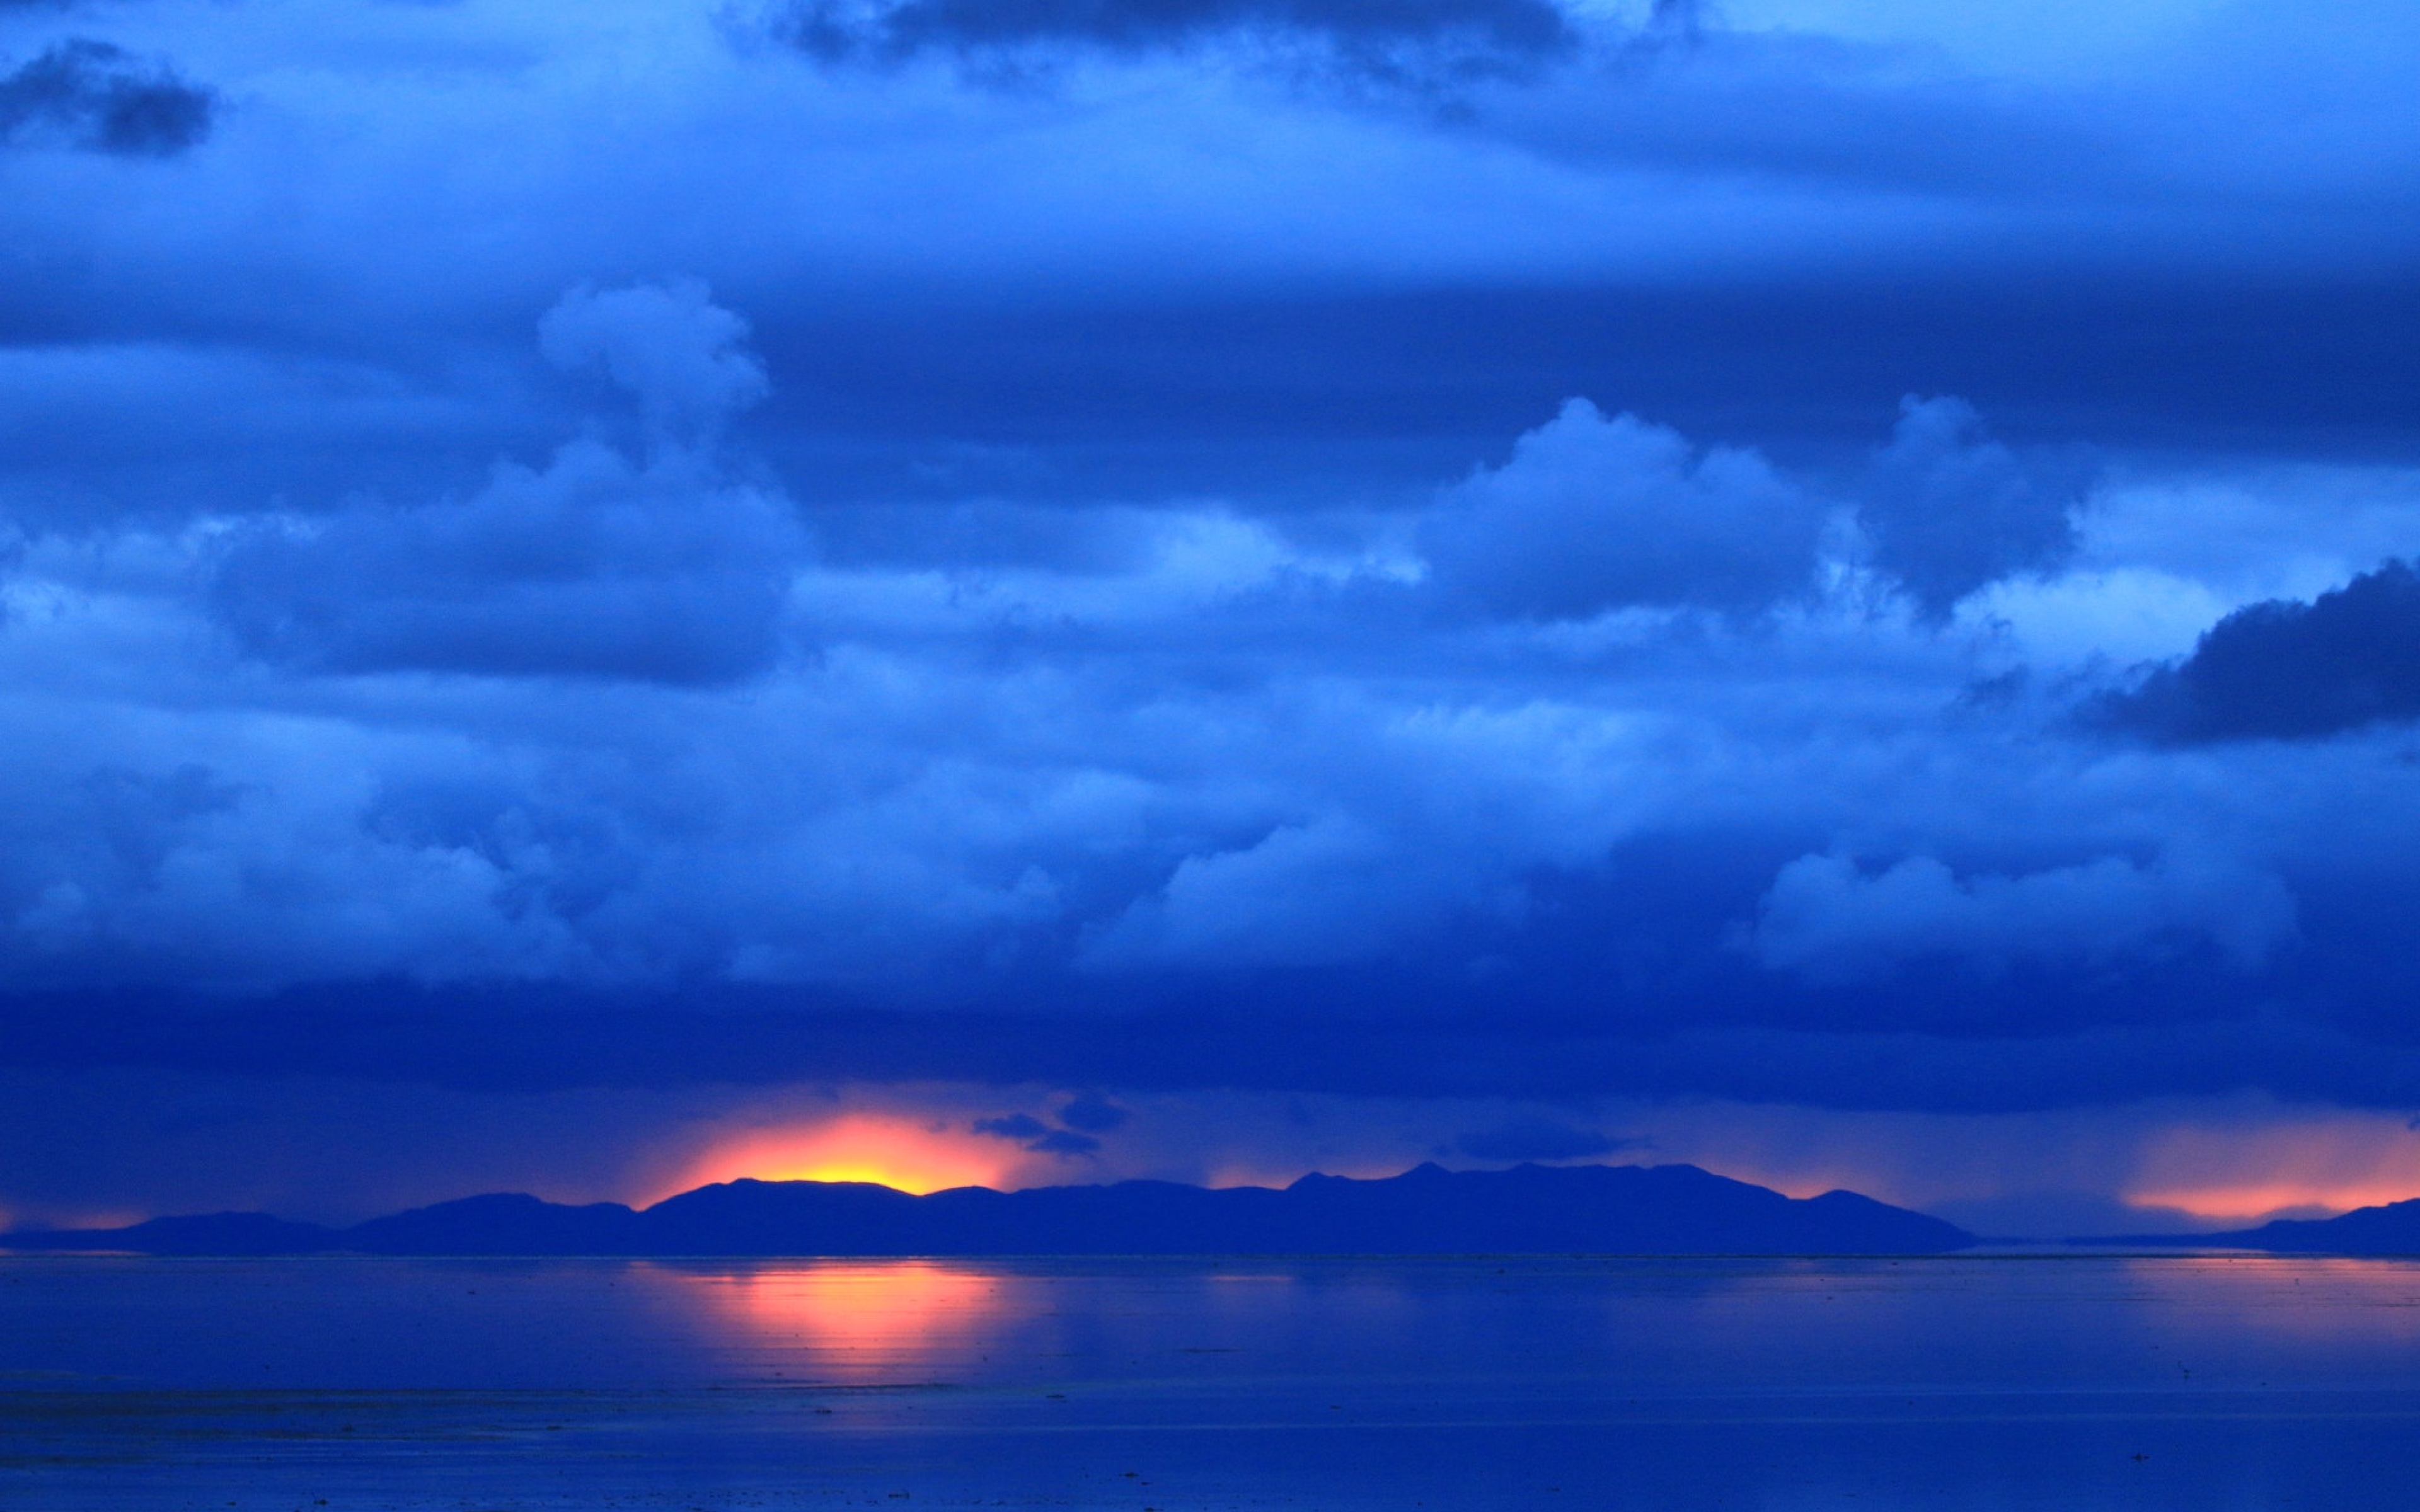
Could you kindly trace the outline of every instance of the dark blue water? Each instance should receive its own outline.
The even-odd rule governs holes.
[[[391,1508],[1017,1506],[1148,1508],[1711,1508],[1785,1509],[2410,1508],[2420,1491],[2420,1267],[2395,1262],[2272,1259],[1962,1259],[1884,1262],[1608,1261],[827,1263],[0,1258],[0,1503],[37,1507]]]

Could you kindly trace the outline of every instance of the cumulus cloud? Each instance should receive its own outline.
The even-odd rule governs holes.
[[[550,361],[568,372],[597,368],[638,399],[646,422],[659,436],[690,440],[766,396],[769,385],[763,366],[745,346],[750,333],[746,320],[714,302],[703,280],[686,278],[603,290],[585,285],[568,291],[540,320],[540,348]]]
[[[2420,719],[2420,572],[2397,560],[2304,603],[2271,600],[2233,611],[2204,634],[2190,656],[2156,669],[2132,692],[2103,696],[2086,709],[2090,721],[2176,745],[2254,739],[2316,739],[2380,723]]]
[[[1753,609],[1810,584],[1826,513],[1820,501],[1751,452],[1718,445],[1699,451],[1676,432],[1626,414],[1608,418],[1587,399],[1571,399],[1553,421],[1521,437],[1506,465],[1481,470],[1450,492],[1423,527],[1420,539],[1438,591],[1495,615],[1531,620],[1577,619],[1625,607]]]
[[[167,65],[145,65],[113,44],[85,38],[64,40],[0,78],[0,146],[53,145],[121,156],[172,157],[196,146],[209,135],[218,103],[212,90],[190,83]]]
[[[1898,425],[1858,489],[1857,516],[1872,544],[1875,562],[1902,583],[1924,613],[1940,617],[1961,597],[2012,572],[2054,567],[2073,550],[2076,538],[2071,514],[2082,497],[2078,480],[2025,464],[2009,447],[1989,438],[1974,407],[1956,397],[1921,398],[1903,398]]]
[[[261,517],[233,525],[219,543],[210,599],[223,622],[250,655],[312,672],[446,671],[504,676],[553,675],[697,685],[729,681],[761,671],[777,653],[781,612],[804,543],[786,499],[729,478],[702,441],[704,430],[764,392],[762,367],[738,346],[746,325],[707,300],[702,284],[684,282],[606,291],[577,289],[546,316],[540,333],[547,354],[568,366],[595,361],[636,396],[659,444],[640,462],[594,439],[568,443],[543,469],[500,464],[487,486],[468,499],[405,507],[361,503],[326,516]]]
[[[1857,595],[1815,593],[1828,504],[1815,488],[1754,457],[1576,409],[1503,464],[1404,506],[1260,512],[1222,500],[845,507],[879,526],[808,561],[786,500],[715,449],[713,421],[756,391],[733,323],[661,286],[622,325],[580,295],[572,356],[665,416],[637,447],[590,438],[436,502],[219,515],[192,527],[31,533],[8,569],[0,659],[16,741],[0,764],[0,942],[9,980],[90,995],[0,1026],[0,1057],[149,1055],[522,1085],[941,1075],[1103,1091],[1031,1101],[1005,1140],[1075,1158],[1153,1084],[1588,1095],[1606,1088],[1912,1104],[2054,1102],[2141,1086],[2352,1086],[2406,1062],[2300,1021],[2243,1027],[2258,1001],[2358,999],[2400,936],[2317,903],[2340,862],[2279,837],[2336,834],[2371,867],[2416,843],[2395,801],[2348,835],[2324,805],[2381,778],[2335,747],[2326,781],[2076,739],[2030,701],[1960,697],[2011,653],[1995,631],[1870,613]],[[1509,1134],[1459,1113],[1419,1148],[1591,1150],[1612,1122]],[[108,996],[145,983],[293,994],[189,1024]],[[1592,530],[1664,558],[1664,581],[1584,548]],[[1849,867],[1852,854],[1960,857],[1959,872]],[[2320,949],[2286,951],[2297,911],[2319,918]],[[2119,1038],[2099,1015],[2185,1024]],[[1547,546],[1478,526],[1539,519]],[[790,626],[814,627],[814,656],[781,655]],[[1635,597],[1707,613],[1622,615]],[[1761,934],[1725,945],[1769,894]]]
[[[1995,975],[2021,964],[2107,967],[2193,949],[2213,949],[2241,969],[2257,968],[2297,933],[2294,900],[2275,877],[2224,863],[2200,865],[2167,857],[2147,865],[2118,856],[2025,873],[1958,875],[1936,858],[1918,855],[1871,873],[1848,856],[1809,855],[1784,867],[1763,900],[1751,942],[1761,962],[1820,982],[1846,982],[1886,976],[1908,961],[1947,958]]]

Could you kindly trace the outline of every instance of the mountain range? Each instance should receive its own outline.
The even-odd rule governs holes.
[[[2326,1220],[2275,1220],[2250,1229],[2176,1235],[2130,1236],[2118,1239],[2078,1242],[2147,1246],[2247,1249],[2284,1254],[2322,1254],[2350,1256],[2420,1256],[2420,1197],[2355,1210]]]
[[[1543,1166],[1459,1173],[1426,1164],[1389,1179],[1364,1180],[1311,1174],[1283,1188],[1208,1188],[1151,1180],[1002,1192],[975,1186],[915,1196],[874,1183],[739,1180],[700,1187],[641,1209],[612,1203],[567,1207],[516,1193],[468,1197],[334,1228],[250,1211],[162,1218],[116,1228],[15,1231],[0,1235],[5,1249],[259,1256],[298,1254],[802,1257],[1139,1254],[1441,1255],[1457,1254],[1857,1255],[1945,1253],[1971,1245],[1974,1236],[1947,1222],[1841,1190],[1802,1199],[1684,1165]]]

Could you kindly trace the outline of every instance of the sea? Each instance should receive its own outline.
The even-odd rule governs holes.
[[[2420,1506],[2420,1264],[2381,1260],[2067,1255],[1857,1260],[1522,1258],[760,1261],[32,1257],[0,1257],[0,1505],[46,1508],[398,1509],[1021,1507],[1152,1509],[1763,1509],[1772,1512],[2379,1509]]]

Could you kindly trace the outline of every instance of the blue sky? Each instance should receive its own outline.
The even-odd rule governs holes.
[[[1001,1181],[1246,1178],[1519,1159],[1686,1159],[1802,1192],[1844,1183],[1995,1227],[2176,1223],[2420,1193],[2420,1031],[2407,1007],[2420,821],[2420,136],[2405,77],[2420,18],[2333,3],[1587,5],[1518,0],[923,0],[778,4],[23,0],[0,5],[0,1211],[28,1220],[246,1205],[334,1216],[495,1187],[629,1198],[861,1130]]]

